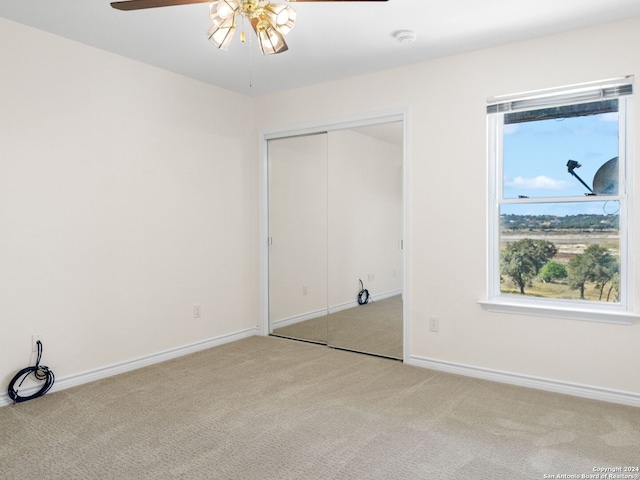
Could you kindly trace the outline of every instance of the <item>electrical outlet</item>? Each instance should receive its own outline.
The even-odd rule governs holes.
[[[39,341],[42,343],[43,343],[42,336],[41,334],[32,334],[32,352],[38,352],[37,341]]]
[[[429,330],[433,332],[439,332],[439,318],[435,317],[429,317]]]
[[[201,318],[201,305],[194,305],[193,313],[194,319]]]

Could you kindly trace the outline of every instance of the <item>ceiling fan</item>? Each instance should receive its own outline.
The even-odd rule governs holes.
[[[257,36],[263,55],[282,53],[289,48],[283,38],[295,25],[296,11],[286,4],[273,4],[266,0],[124,0],[110,3],[113,8],[126,11],[161,7],[193,4],[200,3],[210,3],[210,17],[213,23],[208,33],[209,40],[220,49],[227,50],[236,29],[236,19],[238,15],[248,20]],[[287,2],[334,1],[388,1],[386,0],[287,0]],[[244,43],[244,32],[242,32],[242,40]]]

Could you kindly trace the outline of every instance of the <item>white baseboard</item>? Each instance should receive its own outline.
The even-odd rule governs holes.
[[[525,375],[422,357],[413,355],[409,359],[406,364],[439,371],[508,384],[614,403],[637,407],[640,407],[640,393],[628,392]],[[249,329],[201,341],[112,365],[57,379],[50,392],[55,392],[137,369],[256,335],[259,333],[257,328]],[[0,407],[13,403],[7,393],[0,393]],[[25,396],[35,393],[39,386],[25,388],[21,393]]]
[[[358,299],[329,307],[329,314],[334,313],[351,308],[359,307]],[[402,289],[397,289],[399,290],[395,290],[377,294],[371,294],[370,298],[372,302],[378,301],[402,294]]]
[[[329,307],[313,311],[276,320],[271,322],[272,329],[280,328],[327,315],[351,308],[354,308],[359,306],[357,299],[356,300],[334,305]],[[398,295],[402,295],[402,289],[400,289],[370,296],[372,301],[378,301]]]
[[[257,335],[259,332],[258,328],[251,328],[246,330],[220,336],[167,350],[115,364],[68,376],[56,380],[49,393],[58,391],[98,380],[144,367],[176,358],[203,350]],[[21,396],[28,396],[40,389],[40,385],[25,388],[19,392]],[[13,403],[6,391],[0,394],[0,407]]]
[[[410,360],[404,362],[408,364],[434,370],[492,381],[580,397],[631,406],[640,407],[640,394],[632,392],[621,391],[586,385],[578,384],[531,376],[496,370],[415,356],[410,356]]]
[[[271,323],[272,329],[280,328],[298,323],[327,315],[327,309],[324,308],[317,310],[276,320]]]

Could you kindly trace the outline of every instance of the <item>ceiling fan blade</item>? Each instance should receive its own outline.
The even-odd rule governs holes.
[[[126,11],[161,7],[193,4],[202,3],[208,3],[212,0],[130,0],[126,1],[122,1],[112,2],[111,5],[114,9],[122,10]]]
[[[387,0],[286,0],[288,1],[296,3],[303,2],[339,2],[344,1],[344,2],[365,1],[389,1]]]
[[[111,6],[115,9],[126,11],[136,10],[169,6],[173,6],[203,3],[208,3],[212,0],[127,0],[112,2]],[[351,2],[356,1],[389,1],[387,0],[287,0],[293,2],[325,2],[332,1],[330,2],[349,1]]]

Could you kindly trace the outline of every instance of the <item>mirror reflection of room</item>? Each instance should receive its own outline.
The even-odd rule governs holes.
[[[332,131],[326,134],[269,140],[269,229],[270,241],[269,264],[269,302],[270,332],[275,335],[324,344],[334,347],[393,358],[402,359],[403,345],[403,307],[402,300],[403,274],[403,168],[402,121],[386,124]]]
[[[287,337],[319,343],[327,343],[327,327],[326,323],[328,275],[327,218],[327,133],[271,140],[268,144],[269,169],[269,316],[271,333]]]

